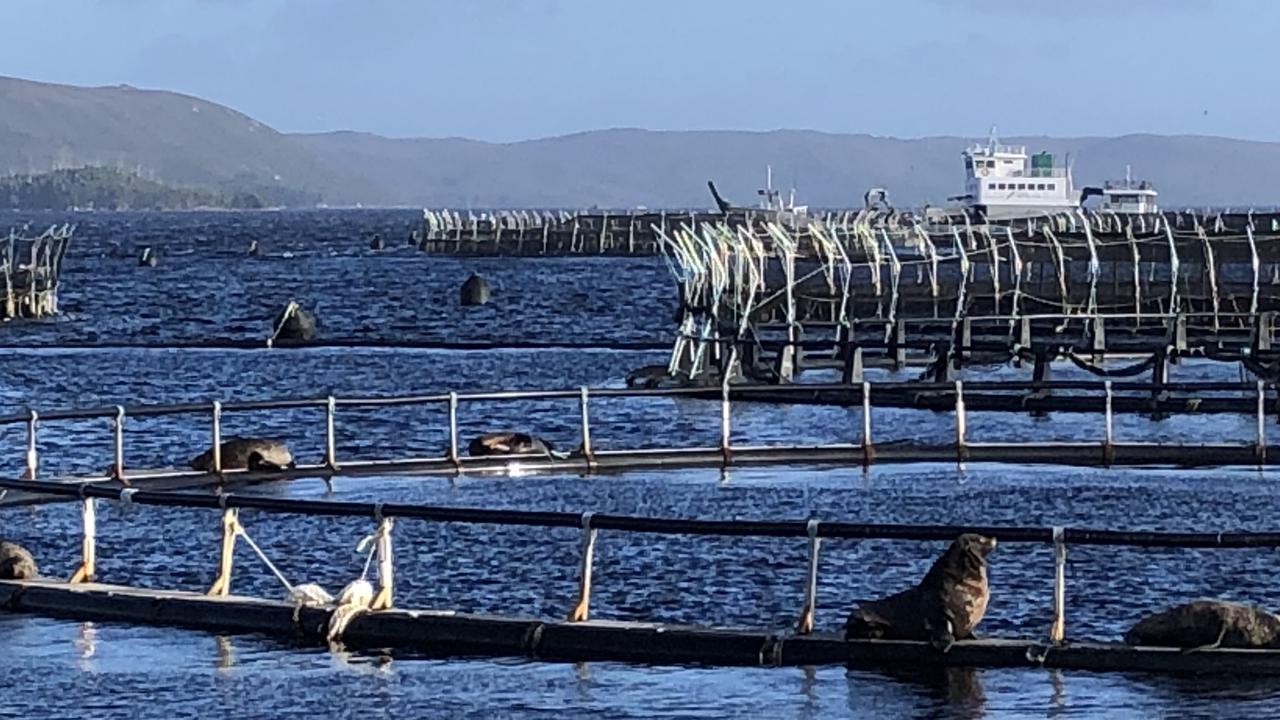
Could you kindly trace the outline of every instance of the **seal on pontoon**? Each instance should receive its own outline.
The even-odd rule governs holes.
[[[32,554],[22,546],[8,541],[0,541],[0,580],[18,580],[35,578],[38,574],[38,567]]]
[[[1188,651],[1217,648],[1280,649],[1280,616],[1261,608],[1243,603],[1212,599],[1199,599],[1144,617],[1125,633],[1124,640],[1128,645],[1143,646],[1176,647]]]
[[[259,240],[253,238],[248,249],[248,255],[251,257],[258,257],[262,256],[262,249]]]
[[[560,457],[561,453],[556,453],[550,443],[527,433],[508,431],[486,433],[475,438],[468,444],[468,451],[471,456],[488,456],[541,454],[551,457]]]
[[[245,470],[271,472],[277,472],[296,467],[295,463],[288,448],[279,440],[263,438],[230,438],[220,445],[221,464],[222,470]],[[209,449],[192,459],[189,464],[193,469],[208,472],[213,470],[213,451]]]
[[[491,290],[486,280],[480,275],[474,273],[462,284],[460,292],[460,301],[463,306],[487,304],[491,298]]]
[[[370,241],[370,249],[373,251],[380,251],[384,249],[385,245],[380,233],[374,233]]]
[[[936,560],[918,585],[878,600],[859,602],[849,616],[846,625],[846,639],[886,639],[927,640],[945,653],[955,640],[974,638],[973,631],[985,613],[989,599],[986,559],[996,546],[995,538],[967,532],[959,536],[941,557]]]

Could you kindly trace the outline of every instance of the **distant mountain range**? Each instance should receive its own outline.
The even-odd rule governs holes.
[[[86,88],[0,77],[0,174],[30,174],[65,168],[101,166],[124,170],[167,185],[255,195],[280,205],[346,205],[456,207],[711,207],[705,183],[711,178],[731,201],[754,204],[767,164],[773,167],[776,187],[797,186],[797,201],[823,207],[858,205],[868,187],[886,187],[896,205],[939,204],[962,188],[959,152],[974,138],[948,137],[905,139],[792,130],[766,132],[602,130],[514,143],[494,143],[462,139],[392,139],[365,133],[288,134],[280,132],[230,108],[182,94],[121,86]],[[1072,156],[1077,186],[1123,176],[1128,163],[1137,176],[1155,182],[1163,205],[1280,206],[1280,144],[1204,136],[1128,135],[1114,138],[1009,137],[1001,141]]]

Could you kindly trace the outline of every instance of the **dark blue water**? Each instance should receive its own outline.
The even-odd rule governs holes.
[[[222,713],[237,717],[916,717],[1262,717],[1280,715],[1280,683],[1002,670],[910,679],[847,670],[655,668],[608,663],[576,665],[483,660],[390,660],[295,648],[270,639],[0,615],[0,679],[20,691],[0,702],[0,717],[171,717]],[[416,212],[86,215],[67,261],[62,319],[0,328],[8,341],[265,337],[272,312],[291,296],[318,307],[328,336],[454,339],[663,339],[670,328],[671,294],[660,260],[448,260],[399,247]],[[902,467],[643,472],[600,476],[526,475],[443,478],[338,478],[331,496],[319,481],[302,480],[255,490],[278,495],[710,518],[819,518],[874,522],[1027,524],[1190,530],[1276,529],[1280,492],[1276,473],[1245,469],[1190,471],[923,465]],[[627,369],[663,359],[660,353],[325,350],[47,352],[31,349],[0,356],[0,412],[102,404],[325,395],[383,395],[465,389],[620,385]],[[592,616],[787,629],[803,598],[804,542],[600,534]],[[403,606],[562,617],[574,600],[578,543],[576,531],[401,522],[396,526],[397,602]],[[1074,548],[1068,561],[1068,636],[1113,640],[1144,611],[1201,594],[1267,603],[1280,592],[1274,550],[1199,551]],[[104,581],[199,590],[212,581],[219,528],[216,512],[102,505],[99,515],[99,569]],[[243,514],[246,528],[292,582],[315,581],[335,590],[361,573],[355,543],[373,528],[361,520]],[[830,541],[822,546],[818,627],[837,629],[853,599],[882,594],[915,581],[941,547],[930,543]],[[718,441],[719,407],[690,400],[602,401],[592,408],[596,447],[695,446]],[[1048,630],[1052,565],[1048,548],[1006,543],[991,558],[992,604],[981,628],[991,635],[1040,636]],[[440,455],[446,443],[443,406],[374,411],[343,408],[337,421],[340,459]],[[732,411],[735,443],[856,441],[861,435],[859,412],[740,404]],[[78,509],[58,505],[0,511],[0,534],[32,546],[50,575],[70,574],[80,541]],[[125,462],[131,467],[177,466],[204,447],[209,419],[197,415],[128,421]],[[568,447],[576,441],[577,417],[573,401],[464,404],[462,436],[497,427],[530,428]],[[99,471],[111,461],[111,436],[106,420],[41,424],[42,475]],[[1255,428],[1250,417],[1118,418],[1116,436],[1248,442]],[[1038,435],[1068,439],[1101,438],[1101,418],[1073,414],[1038,420],[975,413],[968,424],[971,440]],[[322,413],[228,413],[226,432],[281,434],[306,461],[321,457],[324,433]],[[873,421],[876,440],[951,438],[950,414],[877,409]],[[239,554],[233,591],[279,597],[282,587],[250,554]],[[455,288],[475,268],[495,279],[495,302],[482,309],[459,308]],[[22,428],[0,428],[0,473],[15,474],[22,466]],[[161,251],[159,268],[137,268],[135,250],[146,243]],[[1223,377],[1222,368],[1186,364],[1178,375]],[[366,250],[370,233],[379,231],[392,249],[378,255]],[[270,256],[251,260],[242,252],[256,236]]]

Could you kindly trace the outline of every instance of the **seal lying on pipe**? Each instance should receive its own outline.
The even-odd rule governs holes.
[[[0,580],[18,580],[35,578],[38,574],[38,567],[32,554],[25,548],[15,543],[0,540]]]
[[[1221,647],[1230,648],[1280,649],[1280,616],[1257,607],[1242,603],[1209,599],[1199,599],[1144,617],[1125,634],[1124,639],[1128,645],[1144,646],[1177,647],[1187,652]]]
[[[296,465],[287,447],[279,440],[260,438],[231,438],[220,444],[221,466],[223,470],[243,470],[271,472],[277,472],[287,469],[293,469]],[[193,469],[208,472],[213,471],[213,451],[209,449],[192,459],[189,464]]]
[[[555,459],[566,459],[569,454],[555,451],[551,443],[526,433],[507,431],[485,433],[473,439],[468,446],[468,453],[472,456],[490,456],[540,454]]]
[[[859,602],[849,616],[846,625],[846,639],[890,639],[927,640],[945,653],[956,639],[973,639],[973,630],[985,613],[989,598],[986,559],[996,545],[996,539],[968,532],[959,536],[941,557],[936,560],[918,585],[879,600]]]

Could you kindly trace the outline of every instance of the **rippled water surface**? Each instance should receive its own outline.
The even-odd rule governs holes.
[[[0,717],[496,717],[1280,717],[1280,683],[1002,670],[907,678],[831,667],[812,669],[723,669],[343,656],[263,638],[0,615],[0,680],[8,689]],[[61,319],[0,327],[0,342],[36,346],[61,340],[148,341],[266,337],[271,314],[291,297],[318,308],[324,335],[332,338],[605,340],[662,341],[670,330],[673,293],[659,259],[466,260],[429,257],[405,245],[416,212],[85,215],[67,261]],[[312,479],[254,489],[273,495],[710,518],[809,518],[883,522],[1055,525],[1200,531],[1277,528],[1280,475],[1254,470],[1101,470],[1061,467],[919,465],[861,468],[651,471],[599,476],[557,475],[338,478],[332,491]],[[120,403],[438,392],[442,390],[620,385],[627,369],[664,360],[661,353],[591,351],[171,350],[52,351],[29,349],[0,354],[0,412]],[[785,629],[793,623],[802,598],[805,549],[803,541],[601,534],[597,548],[593,616]],[[578,532],[401,521],[396,528],[398,604],[562,618],[575,596]],[[1074,638],[1115,639],[1141,613],[1194,595],[1214,595],[1268,604],[1280,593],[1273,550],[1190,551],[1075,548],[1069,558],[1068,631]],[[101,505],[99,570],[104,580],[165,588],[202,589],[213,577],[220,518],[208,511]],[[820,568],[818,626],[837,629],[852,600],[896,590],[916,580],[941,548],[931,543],[826,541]],[[354,544],[371,529],[365,521],[245,514],[247,530],[291,580],[340,587],[361,572]],[[666,398],[600,402],[591,409],[596,447],[708,446],[718,441],[719,406]],[[982,628],[991,635],[1040,636],[1049,625],[1052,560],[1046,547],[1007,543],[991,557],[992,604]],[[343,409],[336,424],[339,457],[353,459],[440,455],[448,442],[443,405],[378,410]],[[857,441],[861,414],[840,408],[780,407],[742,403],[732,409],[735,443]],[[0,534],[31,546],[50,575],[69,575],[80,543],[78,509],[52,505],[0,510]],[[180,466],[208,442],[208,416],[129,419],[125,460],[130,467]],[[567,448],[578,440],[575,402],[464,403],[459,415],[462,437],[497,427],[530,428]],[[111,434],[106,420],[43,422],[41,473],[94,472],[111,462]],[[319,460],[324,448],[324,416],[307,409],[278,413],[228,413],[226,433],[281,435],[304,461]],[[1117,418],[1116,437],[1251,441],[1252,419],[1223,416],[1169,419]],[[969,437],[1101,438],[1101,417],[1074,414],[1033,420],[974,412]],[[948,440],[954,431],[947,413],[876,410],[876,440]],[[238,559],[235,592],[277,596],[279,583],[246,553]],[[459,308],[456,287],[475,269],[494,279],[495,301],[482,308]],[[0,474],[22,469],[23,430],[0,427]],[[159,250],[158,268],[138,268],[135,253],[145,244]],[[1187,364],[1176,375],[1222,377],[1215,368]],[[382,254],[367,250],[373,232],[389,244]],[[250,240],[260,240],[268,256],[247,258]],[[13,217],[39,225],[62,217]]]

